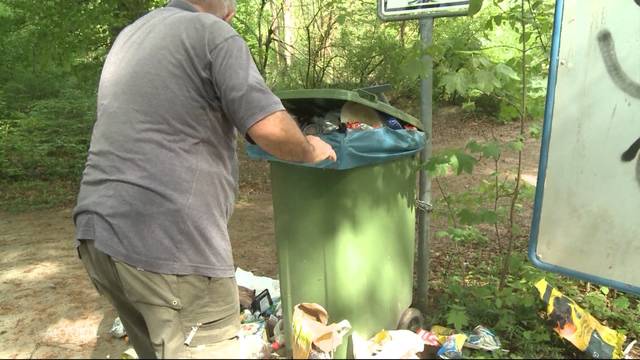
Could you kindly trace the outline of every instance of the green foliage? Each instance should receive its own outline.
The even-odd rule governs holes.
[[[66,206],[73,206],[78,189],[78,182],[66,180],[35,180],[13,181],[0,180],[0,211],[12,212],[14,213],[39,209],[44,209],[63,205]]]
[[[504,242],[511,239],[517,244],[524,235],[517,222],[511,223],[511,219],[525,213],[531,205],[535,188],[521,181],[519,185],[499,167],[501,159],[506,152],[520,152],[525,150],[525,133],[507,141],[492,140],[484,142],[471,140],[462,148],[444,150],[435,154],[424,166],[432,176],[442,195],[435,206],[434,217],[446,217],[448,226],[435,234],[438,241],[446,241],[449,248],[444,273],[433,282],[430,303],[430,317],[426,323],[452,326],[461,331],[469,331],[479,324],[492,328],[499,337],[506,352],[488,353],[465,349],[464,356],[477,358],[569,358],[584,357],[569,343],[561,340],[546,319],[545,308],[534,285],[540,278],[545,278],[606,325],[632,338],[640,336],[640,312],[637,299],[604,287],[590,287],[581,282],[569,279],[537,269],[527,262],[524,252],[519,249],[511,252]],[[457,193],[448,193],[442,182],[452,176],[470,176],[475,168],[488,162],[495,165],[494,172],[482,178],[477,185]],[[531,125],[529,136],[539,136],[539,126]],[[477,256],[486,247],[493,249],[490,256]]]
[[[79,92],[70,90],[62,93],[59,98],[38,101],[33,103],[28,113],[17,116],[13,119],[7,120],[0,120],[0,178],[14,181],[31,180],[78,179],[82,171],[88,148],[90,130],[95,116],[94,100]]]
[[[475,157],[469,154],[463,149],[452,149],[450,150],[446,150],[432,156],[428,162],[422,166],[428,171],[432,177],[443,176],[451,172],[455,172],[458,176],[464,172],[470,174],[472,173],[474,168],[478,161]]]
[[[11,203],[16,199],[8,195],[14,190],[25,190],[24,203],[36,206],[51,203],[45,199],[31,201],[31,193],[62,201],[62,197],[54,191],[39,191],[38,187],[46,181],[77,183],[86,159],[91,127],[95,119],[95,93],[102,63],[109,47],[120,30],[150,9],[163,4],[162,0],[144,0],[132,2],[113,0],[87,0],[72,5],[60,0],[46,1],[0,0],[0,181],[4,182],[3,204]],[[68,185],[60,188],[68,190]]]
[[[548,67],[548,48],[552,27],[553,1],[526,1],[525,30],[523,34],[521,27],[521,12],[520,1],[508,0],[493,0],[470,22],[466,19],[451,19],[444,22],[448,31],[451,24],[454,29],[462,28],[467,35],[454,38],[436,39],[434,46],[439,57],[447,62],[437,62],[435,66],[435,77],[441,100],[461,104],[466,110],[483,112],[494,116],[502,122],[510,121],[520,116],[517,105],[521,100],[520,76],[523,66],[523,49],[525,53],[524,69],[527,73],[527,116],[537,118],[542,116],[546,91],[546,75]],[[523,39],[526,47],[520,46]],[[463,44],[461,38],[468,39]]]
[[[638,301],[619,292],[609,291],[605,294],[599,286],[585,292],[583,285],[579,282],[541,271],[528,264],[523,256],[517,255],[511,258],[511,272],[503,289],[497,289],[498,280],[495,275],[500,265],[498,261],[473,266],[463,278],[460,273],[449,276],[433,290],[437,295],[432,298],[432,317],[427,322],[434,324],[447,324],[467,332],[478,324],[482,324],[494,330],[498,335],[505,350],[518,349],[514,355],[518,358],[555,358],[582,357],[570,343],[562,341],[553,330],[552,324],[548,323],[543,312],[546,306],[540,299],[534,285],[540,279],[545,277],[566,295],[571,297],[603,323],[635,339],[639,334],[640,313],[637,309]],[[486,353],[465,350],[465,357],[487,357]],[[501,352],[492,355],[499,358],[509,355]]]
[[[425,51],[419,43],[417,21],[382,23],[375,17],[375,1],[295,0],[274,2],[262,1],[240,3],[235,27],[247,40],[259,68],[274,86],[281,88],[336,87],[348,89],[382,83],[392,83],[396,90],[395,96],[405,99],[416,99],[419,92],[418,79],[430,75],[426,72],[423,56],[428,53],[433,57],[436,101],[462,104],[466,110],[483,112],[507,122],[519,115],[514,104],[519,101],[518,87],[522,61],[521,50],[517,47],[522,37],[527,39],[526,69],[529,73],[527,99],[531,103],[529,116],[541,117],[545,94],[548,50],[546,46],[551,36],[553,0],[528,1],[527,29],[524,35],[519,34],[519,2],[512,0],[484,1],[484,8],[479,9],[479,0],[472,3],[474,17],[436,19],[433,35],[433,46]]]
[[[500,338],[504,349],[518,349],[517,356],[528,357],[564,357],[565,346],[559,341],[553,338],[553,332],[538,315],[542,305],[534,291],[533,284],[539,275],[532,267],[515,269],[517,270],[503,289],[496,291],[497,279],[489,273],[469,275],[464,286],[457,282],[455,276],[446,286],[447,290],[436,302],[438,307],[443,306],[452,307],[443,303],[454,303],[458,312],[463,312],[468,316],[471,329],[477,324],[482,324],[494,330]],[[466,285],[475,281],[481,281],[476,285]],[[435,323],[443,320],[436,318]]]
[[[431,300],[431,324],[446,324],[466,332],[479,323],[494,329],[501,340],[504,349],[514,351],[489,354],[473,351],[464,357],[504,357],[508,354],[513,358],[562,358],[583,356],[575,348],[560,340],[542,314],[544,307],[534,286],[539,279],[545,277],[605,324],[634,338],[638,337],[640,313],[637,300],[604,287],[584,288],[580,282],[559,277],[534,268],[527,263],[520,242],[525,235],[517,219],[529,208],[534,195],[534,188],[521,181],[522,161],[518,163],[513,177],[513,169],[501,170],[501,159],[506,152],[523,153],[526,137],[539,138],[541,132],[540,125],[535,121],[525,133],[525,118],[538,118],[542,113],[544,93],[543,61],[536,62],[545,43],[544,33],[531,31],[518,31],[518,25],[542,27],[533,11],[543,12],[551,6],[540,1],[493,1],[498,10],[490,14],[485,29],[493,30],[493,26],[509,25],[501,33],[512,31],[516,43],[525,45],[524,51],[513,45],[512,52],[492,53],[483,49],[452,52],[445,66],[450,66],[458,55],[459,67],[447,68],[446,74],[437,79],[443,96],[451,101],[458,102],[468,111],[489,111],[502,121],[520,118],[521,132],[511,140],[479,142],[471,139],[463,148],[443,150],[437,153],[423,166],[433,178],[442,195],[435,207],[435,216],[447,218],[447,228],[436,232],[436,238],[448,244],[444,273],[433,286],[435,295]],[[493,165],[493,173],[481,178],[478,185],[457,193],[449,193],[443,183],[447,177],[473,174],[476,167],[488,163]],[[519,3],[528,4],[529,16],[523,19]],[[491,256],[479,255],[484,247],[491,247]],[[504,61],[496,61],[496,55],[502,56]],[[524,91],[526,99],[519,97]],[[527,77],[519,76],[524,71]]]
[[[465,326],[469,325],[468,317],[466,312],[466,308],[463,306],[453,304],[449,306],[449,310],[447,313],[447,324],[453,325],[455,329],[461,331]]]
[[[278,88],[327,87],[350,89],[374,84],[391,83],[397,91],[391,96],[406,103],[417,97],[419,79],[427,75],[423,56],[428,52],[434,59],[435,99],[462,104],[465,110],[487,112],[505,121],[519,115],[511,104],[518,101],[515,89],[519,79],[519,38],[526,37],[528,46],[527,71],[532,74],[528,83],[528,102],[541,104],[545,92],[546,52],[535,44],[549,42],[551,1],[531,1],[525,34],[518,34],[518,7],[515,1],[485,1],[485,6],[474,17],[438,19],[435,23],[433,46],[425,51],[419,43],[417,21],[382,23],[376,19],[374,0],[304,0],[240,2],[234,26],[247,41],[258,66],[271,84]],[[96,88],[103,60],[119,31],[147,11],[164,4],[163,0],[143,0],[132,2],[113,0],[88,0],[71,6],[60,0],[37,2],[22,0],[0,0],[0,148],[0,177],[14,181],[61,178],[77,181],[84,162],[92,122]],[[496,147],[481,150],[471,149],[443,154],[430,170],[470,174],[479,159],[498,155]]]
[[[482,244],[486,244],[488,240],[486,236],[476,227],[467,225],[462,227],[450,227],[444,231],[440,231],[436,232],[436,238],[448,238],[457,244],[464,245],[475,243]]]

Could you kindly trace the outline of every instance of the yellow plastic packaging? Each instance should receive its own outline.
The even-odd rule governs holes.
[[[438,342],[442,345],[446,342],[449,336],[454,335],[456,334],[456,330],[445,327],[439,325],[435,325],[431,328],[430,332],[434,334],[438,340]]]
[[[535,285],[539,293],[541,298],[547,305],[547,314],[550,320],[554,325],[554,330],[563,338],[569,341],[580,350],[584,352],[592,358],[602,358],[621,359],[623,356],[623,346],[626,336],[601,324],[599,321],[569,298],[565,296],[558,290],[549,285],[544,278]]]

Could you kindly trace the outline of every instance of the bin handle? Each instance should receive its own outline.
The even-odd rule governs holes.
[[[392,86],[389,84],[383,84],[385,85],[380,85],[356,89],[360,96],[372,101],[379,101],[384,103],[389,104],[389,102],[384,93],[392,89]]]
[[[378,97],[374,94],[367,91],[363,89],[358,89],[357,92],[358,93],[360,97],[365,98],[365,99],[370,101],[375,102],[378,100]]]

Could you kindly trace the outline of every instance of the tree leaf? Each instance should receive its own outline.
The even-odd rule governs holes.
[[[502,300],[500,298],[496,298],[496,299],[495,303],[497,308],[501,308],[503,304]]]
[[[467,93],[469,86],[469,72],[466,68],[462,68],[456,72],[447,74],[443,76],[441,81],[441,85],[445,87],[445,91],[450,95],[454,94],[456,92],[461,95],[465,95]]]
[[[455,159],[456,166],[455,167],[457,171],[457,175],[459,175],[463,172],[467,172],[468,174],[472,174],[475,164],[479,161],[473,157],[461,151],[457,151],[452,157],[452,161]]]
[[[519,110],[514,107],[510,105],[502,105],[500,109],[498,116],[499,119],[504,122],[509,122],[514,119],[519,117],[520,115]]]
[[[478,70],[475,75],[478,89],[486,93],[492,93],[495,87],[495,81],[496,77],[492,72],[485,70]]]
[[[524,148],[524,142],[520,140],[515,140],[508,143],[509,148],[513,149],[515,151],[522,151]]]
[[[475,102],[471,101],[467,101],[462,104],[462,109],[466,111],[473,111],[476,109],[476,105]]]
[[[537,139],[539,139],[541,134],[541,128],[539,124],[536,124],[529,127],[529,134],[532,138]]]
[[[463,209],[457,213],[458,217],[461,224],[466,225],[473,225],[477,223],[477,215],[472,211],[468,209]]]
[[[453,325],[457,330],[462,331],[463,327],[468,325],[468,318],[465,307],[460,306],[452,305],[447,315],[447,323]]]
[[[496,142],[490,142],[486,144],[485,144],[482,152],[485,157],[493,158],[493,159],[497,160],[500,158],[501,152],[500,144]]]
[[[515,80],[520,80],[520,78],[516,71],[509,66],[503,63],[499,63],[501,64],[496,65],[496,73],[499,74],[503,75],[508,78]]]
[[[458,81],[456,73],[450,73],[443,75],[440,81],[440,85],[444,87],[446,93],[450,95],[454,94],[456,90],[456,82]]]
[[[470,0],[469,5],[469,15],[472,16],[478,13],[482,8],[482,6],[483,0]]]
[[[613,306],[618,309],[623,310],[625,310],[629,308],[630,304],[630,302],[628,298],[623,296],[616,298],[613,302]]]
[[[498,221],[497,213],[491,210],[486,209],[482,209],[479,213],[478,215],[481,223],[490,224],[494,224]]]
[[[470,151],[474,153],[478,153],[482,152],[482,148],[484,148],[478,142],[474,140],[470,140],[465,147]]]

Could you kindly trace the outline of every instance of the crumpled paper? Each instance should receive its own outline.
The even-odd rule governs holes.
[[[293,335],[293,345],[292,343],[293,357],[296,359],[309,359],[313,353],[313,358],[330,358],[331,355],[342,342],[342,338],[350,331],[351,327],[349,321],[344,320],[337,324],[328,325],[328,313],[323,307],[317,304],[309,303],[302,303],[294,307],[292,319]]]

